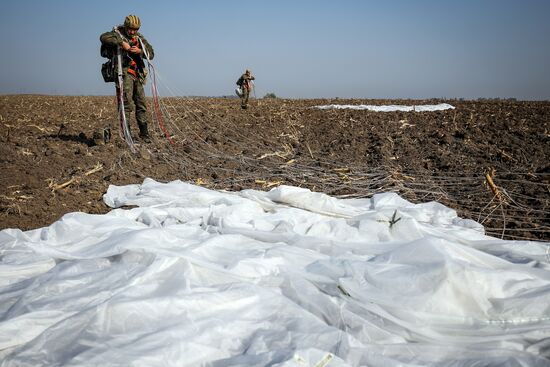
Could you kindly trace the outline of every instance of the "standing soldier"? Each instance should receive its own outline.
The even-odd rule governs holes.
[[[123,25],[115,26],[112,31],[104,33],[100,36],[100,41],[105,48],[110,49],[113,54],[116,54],[116,48],[120,46],[122,54],[123,82],[123,93],[124,109],[128,119],[135,106],[135,115],[139,129],[139,136],[145,142],[150,142],[147,123],[147,108],[145,94],[143,86],[146,81],[147,72],[145,66],[144,59],[147,55],[150,60],[154,58],[154,51],[152,47],[143,36],[138,31],[141,25],[140,19],[135,15],[128,15],[125,19]]]
[[[253,87],[252,81],[255,80],[255,77],[251,75],[251,71],[247,69],[244,74],[240,77],[236,83],[239,87],[241,92],[240,96],[241,100],[241,109],[247,109],[250,92]]]

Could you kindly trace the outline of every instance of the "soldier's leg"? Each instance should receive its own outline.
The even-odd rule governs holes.
[[[250,91],[248,89],[244,88],[243,91],[243,97],[241,105],[242,108],[247,108],[249,96]]]
[[[129,75],[125,73],[123,80],[123,89],[124,108],[129,130],[131,126],[130,120],[133,109],[134,111],[133,95],[134,91],[133,82],[133,78]]]
[[[143,137],[148,137],[147,109],[146,100],[144,89],[142,83],[136,80],[134,83],[134,101],[136,109],[136,118],[140,133],[139,135]]]

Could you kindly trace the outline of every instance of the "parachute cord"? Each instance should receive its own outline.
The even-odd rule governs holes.
[[[164,121],[164,116],[162,112],[159,100],[157,85],[156,80],[156,74],[154,66],[148,61],[150,73],[153,75],[151,86],[152,93],[153,97],[153,103],[158,125],[171,145],[175,145],[175,144],[165,126]]]
[[[121,51],[119,46],[117,49],[117,72],[118,76],[117,81],[117,95],[118,109],[120,128],[121,137],[128,145],[133,154],[137,152],[129,129],[128,123],[125,112],[124,105],[124,90],[122,66]]]
[[[153,104],[154,116],[158,123],[159,127],[171,145],[175,145],[170,135],[165,126],[164,121],[164,116],[161,110],[158,93],[157,83],[156,70],[149,57],[148,52],[141,38],[142,37],[137,37],[143,51],[148,64],[149,74],[152,75],[151,90],[152,95],[153,99]]]

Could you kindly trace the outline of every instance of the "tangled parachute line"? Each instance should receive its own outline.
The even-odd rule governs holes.
[[[518,186],[529,187],[528,192],[544,192],[549,188],[531,172],[496,172],[482,172],[471,174],[460,172],[446,172],[442,174],[427,174],[425,170],[404,169],[397,164],[373,167],[356,162],[344,161],[314,154],[307,142],[302,142],[301,123],[296,114],[283,111],[271,111],[278,119],[280,133],[276,136],[258,129],[255,137],[241,133],[240,122],[218,113],[214,105],[206,107],[198,98],[181,96],[166,85],[153,64],[149,62],[153,106],[152,113],[158,132],[151,134],[152,144],[150,152],[156,154],[176,171],[185,174],[188,168],[210,162],[214,174],[208,178],[200,177],[194,178],[196,183],[215,189],[263,188],[268,189],[283,184],[304,187],[341,198],[360,198],[369,197],[376,193],[392,191],[413,202],[437,201],[456,210],[459,216],[475,220],[483,225],[487,234],[495,237],[518,240],[550,240],[550,222],[549,203],[544,195],[535,197],[517,191]],[[305,146],[307,154],[302,154],[296,159],[296,147],[301,144]],[[164,144],[170,147],[169,154],[154,149]],[[161,97],[159,93],[159,84],[166,89],[168,97]],[[223,146],[211,136],[224,136]],[[272,149],[261,154],[247,153],[261,149]],[[268,108],[269,101],[256,101]],[[259,149],[246,149],[255,146]]]

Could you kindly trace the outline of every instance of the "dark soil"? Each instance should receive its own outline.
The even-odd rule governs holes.
[[[135,139],[138,153],[134,154],[119,136],[114,97],[82,97],[15,95],[0,97],[0,228],[18,228],[26,230],[49,225],[68,212],[104,213],[110,210],[101,199],[109,184],[120,185],[141,182],[147,176],[163,182],[179,179],[218,189],[235,190],[250,188],[266,190],[280,184],[300,186],[340,197],[366,197],[378,192],[396,191],[413,202],[436,200],[456,210],[460,216],[481,221],[490,235],[512,239],[550,240],[550,102],[405,100],[299,100],[269,99],[253,100],[248,110],[241,110],[238,100],[230,98],[181,98],[163,99],[166,116],[163,122],[172,144],[154,122],[150,122],[153,138],[148,144]],[[312,106],[330,104],[421,105],[419,104],[451,103],[456,109],[437,112],[374,112],[363,110],[319,110]],[[112,136],[110,142],[104,143],[104,134],[110,126]],[[488,172],[495,185],[488,183]]]

